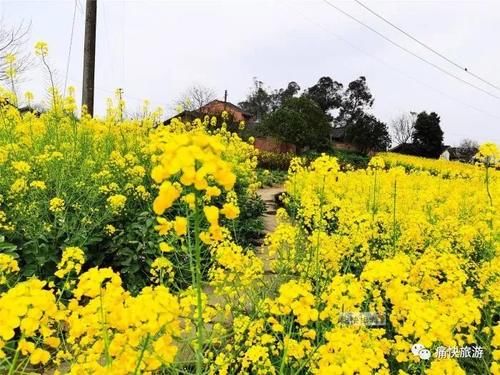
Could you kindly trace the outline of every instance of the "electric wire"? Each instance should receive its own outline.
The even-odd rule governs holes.
[[[496,99],[500,100],[500,96],[498,96],[476,85],[465,80],[450,72],[436,64],[420,56],[407,48],[396,42],[391,39],[367,24],[348,13],[335,5],[328,0],[321,0],[326,4],[364,27],[368,29],[382,38],[388,42],[425,63],[433,67],[443,73],[463,83]]]
[[[383,21],[399,31],[417,43],[435,54],[456,67],[462,70],[473,77],[494,88],[500,91],[500,87],[477,75],[472,72],[466,67],[458,63],[447,57],[441,53],[418,39],[407,32],[390,21],[367,6],[359,0],[353,0],[374,15]]]

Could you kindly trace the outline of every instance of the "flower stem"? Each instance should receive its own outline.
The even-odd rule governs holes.
[[[195,234],[194,243],[195,267],[195,284],[197,303],[197,325],[196,329],[197,333],[196,360],[196,374],[198,375],[202,374],[203,358],[203,342],[204,338],[203,331],[203,315],[202,296],[201,273],[201,247],[199,235],[200,233],[198,202],[196,204],[194,219],[194,236]]]

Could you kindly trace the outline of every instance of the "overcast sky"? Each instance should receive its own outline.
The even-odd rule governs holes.
[[[183,90],[196,82],[213,88],[222,100],[225,88],[229,93],[229,101],[236,103],[244,99],[256,77],[272,88],[285,87],[292,79],[305,89],[326,74],[345,84],[364,75],[376,100],[371,112],[387,123],[403,111],[436,111],[440,116],[446,144],[456,144],[464,138],[500,143],[500,100],[464,84],[428,65],[391,44],[319,0],[194,0],[134,1],[98,0],[96,68],[96,113],[103,113],[106,99],[119,87],[123,88],[129,109],[136,110],[144,99],[168,109]],[[366,5],[447,57],[467,67],[469,71],[500,87],[500,1],[363,1]],[[61,87],[65,80],[75,0],[46,1],[1,0],[0,7],[3,25],[15,25],[22,21],[32,22],[30,48],[38,39],[49,43],[49,62],[56,70]],[[415,53],[500,98],[500,91],[477,80],[428,51],[386,24],[355,2],[329,0],[334,4]],[[81,90],[85,0],[78,0],[68,78],[69,83]],[[33,91],[40,100],[46,83],[41,69],[34,69],[21,89]]]

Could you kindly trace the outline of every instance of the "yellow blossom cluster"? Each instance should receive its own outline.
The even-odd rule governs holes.
[[[306,323],[318,314],[318,323],[322,328],[315,333],[323,338],[322,344],[307,353],[314,364],[310,369],[316,373],[410,373],[418,362],[426,373],[465,373],[464,368],[477,368],[494,373],[491,352],[484,354],[491,362],[463,360],[459,363],[455,358],[442,359],[433,357],[425,363],[411,351],[412,344],[419,343],[432,352],[440,346],[455,348],[479,345],[487,351],[493,344],[492,325],[496,328],[495,315],[499,305],[498,288],[500,277],[498,249],[498,220],[500,176],[491,168],[491,163],[477,166],[388,154],[382,154],[372,158],[366,170],[338,171],[333,158],[324,155],[306,167],[298,158],[291,163],[284,198],[286,210],[278,212],[278,228],[267,236],[266,244],[274,260],[274,273],[293,275],[298,279],[280,285],[278,301],[286,290],[293,297],[306,285],[311,293],[310,311],[316,310],[315,314],[302,321]],[[283,305],[266,305],[265,310],[272,315],[281,332],[288,332],[281,311],[293,313],[295,300],[288,298]],[[361,325],[347,322],[345,313],[362,318]],[[483,158],[496,152],[492,145],[481,147]],[[297,332],[302,323],[297,321],[291,332]],[[334,327],[326,333],[325,327]]]
[[[52,199],[51,199],[49,203],[49,211],[50,211],[57,214],[57,213],[61,213],[64,209],[65,203],[63,199],[56,197]]]
[[[50,291],[45,289],[46,282],[35,279],[30,280],[19,283],[0,296],[0,314],[2,321],[0,325],[0,358],[6,357],[7,344],[12,340],[18,344],[15,351],[29,358],[29,362],[34,365],[47,363],[51,357],[46,343],[58,340],[57,336],[56,325],[58,321],[63,319],[64,315],[58,309],[55,296]],[[21,337],[18,342],[15,337]]]
[[[78,247],[66,247],[63,251],[61,260],[57,266],[57,271],[53,274],[61,279],[73,271],[77,276],[80,272],[81,268],[85,261],[84,255],[84,251]]]
[[[75,362],[72,366],[71,373],[96,373],[129,374],[138,368],[143,372],[150,372],[172,362],[177,352],[173,337],[180,332],[179,305],[177,299],[163,286],[144,288],[137,296],[133,297],[121,287],[121,278],[110,269],[100,269],[94,268],[82,275],[77,286],[73,292],[75,297],[69,302],[66,320],[68,327],[67,341],[70,347],[70,353]]]
[[[5,254],[0,254],[0,285],[5,284],[7,281],[7,276],[14,273],[18,272],[20,270],[19,267],[18,263],[11,255]]]
[[[0,250],[0,295],[0,372],[11,375],[24,373],[117,374],[205,373],[212,374],[436,374],[499,373],[500,333],[498,324],[500,280],[499,231],[500,186],[497,145],[481,145],[474,165],[381,153],[372,158],[365,169],[342,171],[336,158],[324,154],[307,164],[299,158],[291,162],[276,226],[258,250],[240,242],[241,229],[249,225],[248,205],[257,204],[256,152],[253,146],[227,130],[228,113],[221,113],[222,125],[210,116],[185,123],[176,118],[164,127],[159,120],[160,112],[150,112],[145,102],[143,119],[127,119],[122,98],[109,101],[105,118],[77,115],[73,88],[65,98],[54,87],[51,92],[52,107],[42,115],[0,104]],[[421,358],[411,350],[418,343],[432,352],[443,346],[451,348],[481,346],[482,358]],[[48,52],[46,43],[37,43],[37,54],[44,59]],[[0,98],[13,97],[0,89]]]

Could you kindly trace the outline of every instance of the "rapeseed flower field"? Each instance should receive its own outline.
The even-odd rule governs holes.
[[[500,292],[499,221],[500,198],[499,149],[493,144],[481,145],[476,166],[382,153],[372,158],[367,169],[342,170],[334,157],[322,155],[308,165],[298,157],[289,168],[276,229],[267,235],[263,248],[271,259],[270,271],[244,237],[249,225],[256,220],[252,205],[258,205],[257,150],[226,129],[225,120],[207,117],[186,124],[176,120],[166,127],[160,123],[161,112],[145,109],[142,119],[123,120],[123,103],[110,101],[104,118],[78,117],[73,96],[64,97],[52,90],[51,109],[39,115],[17,110],[12,93],[1,91],[0,120],[0,373],[5,374],[51,373],[56,374],[484,374],[500,374],[500,328],[498,324]]]

